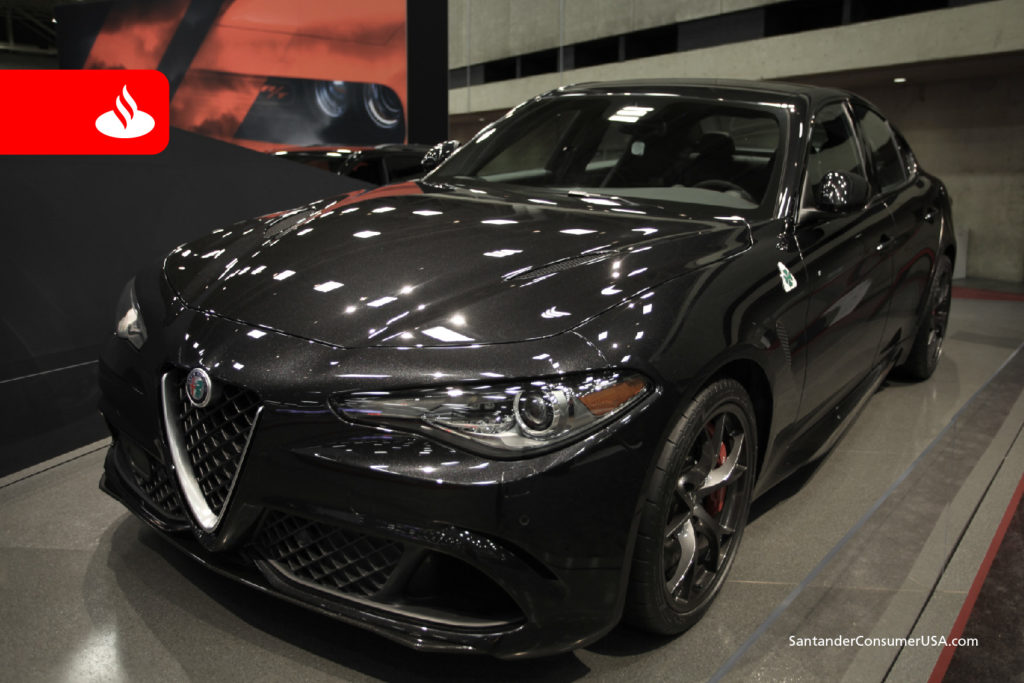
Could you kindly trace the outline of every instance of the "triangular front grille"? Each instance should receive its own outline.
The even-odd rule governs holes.
[[[178,388],[181,424],[184,430],[185,446],[196,478],[209,507],[218,515],[222,512],[233,482],[236,476],[252,430],[260,403],[258,396],[253,392],[233,386],[221,386],[219,399],[204,408],[195,407],[186,397],[184,382],[178,382]]]
[[[170,372],[163,377],[164,416],[170,450],[185,499],[195,520],[204,531],[212,531],[218,524],[227,504],[236,481],[261,409],[259,395],[240,387],[214,382],[215,399],[205,407],[197,407],[186,397],[184,372]]]

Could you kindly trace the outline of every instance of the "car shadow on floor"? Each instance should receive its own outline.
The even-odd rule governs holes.
[[[811,482],[821,466],[834,452],[839,447],[844,444],[841,436],[835,445],[822,455],[801,467],[752,502],[748,518],[748,525],[780,503],[796,495]],[[919,382],[902,379],[898,371],[894,370],[883,380],[878,387],[864,403],[852,422],[847,427],[847,432],[861,418],[861,414],[869,402],[878,394],[891,387],[896,388],[917,384]]]
[[[814,477],[822,463],[831,455],[831,450],[829,452],[810,463],[801,467],[795,472],[771,488],[751,503],[748,519],[748,524],[752,523],[776,505],[798,494]]]

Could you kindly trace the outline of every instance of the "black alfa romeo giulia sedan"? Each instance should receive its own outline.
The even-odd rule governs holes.
[[[941,181],[921,170],[905,140],[870,103],[846,92],[784,84],[710,81],[637,81],[567,86],[522,104],[475,136],[420,181],[340,196],[234,225],[172,250],[160,267],[143,270],[125,288],[100,364],[101,406],[113,437],[100,486],[196,559],[251,586],[423,650],[478,651],[504,657],[547,654],[585,646],[622,620],[663,635],[681,632],[701,618],[721,588],[737,553],[751,501],[799,467],[828,451],[889,371],[924,380],[936,368],[946,327],[955,247],[948,196]]]

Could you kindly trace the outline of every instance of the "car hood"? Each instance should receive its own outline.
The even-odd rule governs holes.
[[[585,195],[520,195],[488,189],[406,183],[326,200],[238,224],[174,249],[163,264],[167,279],[189,308],[341,347],[457,345],[522,341],[560,333],[670,278],[739,253],[750,246],[749,228],[739,217],[696,218],[678,213],[681,207],[637,206],[620,199]]]

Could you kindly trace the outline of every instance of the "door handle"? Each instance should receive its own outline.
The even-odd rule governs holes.
[[[876,248],[876,251],[883,251],[891,241],[891,237],[886,234],[882,234],[879,239],[879,241],[875,248]]]

